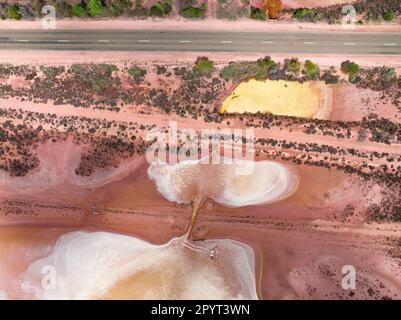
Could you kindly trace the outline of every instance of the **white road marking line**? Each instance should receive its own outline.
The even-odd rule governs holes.
[[[316,43],[314,42],[303,42],[304,44],[309,45],[313,45]]]
[[[344,45],[354,45],[357,43],[351,42],[345,42]]]
[[[70,41],[68,40],[57,40],[57,42],[62,42],[65,43]]]
[[[385,43],[384,46],[394,46],[397,44],[393,43]]]
[[[232,43],[232,41],[230,40],[225,40],[221,41],[221,43]]]
[[[191,43],[191,40],[181,40],[178,42],[183,43]]]
[[[267,44],[272,44],[275,42],[271,41],[262,41],[262,43]]]
[[[108,41],[110,40],[97,40],[97,42],[106,43],[110,42]]]
[[[149,40],[137,40],[137,42],[143,43],[147,43],[151,41]]]
[[[21,39],[16,39],[13,41],[22,42],[28,42],[31,40]]]

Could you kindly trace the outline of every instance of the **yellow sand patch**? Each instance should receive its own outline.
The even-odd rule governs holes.
[[[252,113],[263,112],[268,112],[278,115],[285,115],[311,118],[317,114],[321,106],[321,91],[318,85],[309,82],[301,83],[291,81],[277,80],[279,81],[267,80],[264,81],[252,79],[238,85],[229,97],[225,99],[220,110],[221,113],[227,112],[232,113],[241,113],[248,112]]]

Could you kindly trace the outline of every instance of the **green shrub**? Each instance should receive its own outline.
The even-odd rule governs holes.
[[[312,79],[317,79],[320,74],[320,70],[317,64],[316,64],[309,60],[306,60],[304,64],[304,69],[303,71],[306,76]]]
[[[115,65],[109,64],[72,64],[70,70],[74,76],[77,81],[80,82],[93,90],[97,93],[100,93],[108,87],[112,78],[112,72],[119,70]]]
[[[153,6],[151,7],[149,12],[150,16],[159,16],[159,17],[164,15],[164,9],[163,5],[159,2],[158,2]]]
[[[104,8],[102,3],[101,0],[89,0],[87,4],[87,8],[89,15],[94,17],[97,16],[101,15],[103,12]]]
[[[193,19],[197,19],[204,18],[205,16],[207,6],[205,2],[201,7],[197,7],[189,6],[181,10],[180,14],[184,17],[186,18]]]
[[[293,58],[287,62],[287,65],[288,71],[293,72],[293,73],[298,74],[300,72],[301,66],[301,62],[297,60],[299,59]]]
[[[145,69],[143,69],[138,66],[132,66],[132,67],[128,69],[128,74],[133,77],[139,77],[145,75],[147,73]]]
[[[268,73],[271,68],[277,64],[269,57],[265,57],[265,58],[257,60],[252,62],[248,61],[242,62],[231,62],[221,70],[220,76],[226,80],[234,79],[239,81],[246,80],[252,78],[260,79],[264,79],[268,77]]]
[[[214,62],[210,60],[206,57],[198,57],[195,63],[195,69],[199,71],[200,73],[209,75],[213,72],[214,68]]]
[[[296,8],[293,13],[293,17],[299,20],[311,19],[315,16],[315,12],[313,9],[307,8]]]
[[[393,20],[394,20],[395,16],[395,13],[393,11],[389,11],[389,12],[384,13],[383,18],[384,20],[389,22]]]
[[[19,6],[17,5],[11,5],[13,6],[8,6],[6,10],[6,14],[7,18],[18,20],[20,20],[22,16],[19,10],[20,10]]]
[[[263,21],[267,19],[267,16],[265,11],[259,8],[253,7],[251,7],[251,18],[256,20],[260,20]]]
[[[40,65],[40,71],[44,74],[46,78],[54,78],[56,77],[65,71],[65,69],[63,66],[59,67],[51,67],[53,66],[47,67],[42,65],[41,67]]]
[[[355,63],[348,60],[341,62],[341,71],[349,75],[349,81],[353,82],[355,80],[356,76],[359,71],[359,65]]]
[[[108,3],[107,9],[110,13],[111,15],[116,16],[120,16],[124,14],[125,13],[129,12],[132,6],[132,4],[131,0],[110,0],[106,3]]]
[[[318,12],[312,9],[308,8],[298,8],[293,11],[292,15],[295,19],[299,20],[320,21],[324,20],[324,15],[322,12]],[[331,18],[335,19],[334,17]]]
[[[72,6],[72,15],[78,17],[82,17],[86,15],[87,14],[85,6],[81,3],[77,3]]]

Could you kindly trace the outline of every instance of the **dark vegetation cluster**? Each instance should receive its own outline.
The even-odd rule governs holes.
[[[33,1],[21,3],[16,0],[14,4],[10,1],[0,3],[0,15],[1,19],[13,19],[17,20],[24,19],[33,19],[43,17],[42,8],[46,5],[54,5],[57,18],[94,18],[121,17],[121,16],[134,18],[159,17],[168,16],[172,11],[172,0],[161,0],[150,6],[144,6],[143,0],[83,0],[79,1],[57,0],[33,0]]]
[[[28,148],[39,141],[40,130],[35,130],[23,124],[14,125],[12,121],[6,121],[0,125],[0,169],[7,171],[12,176],[23,176],[38,166],[39,160]]]
[[[136,154],[143,154],[146,148],[145,141],[137,135],[139,129],[150,129],[133,122],[124,123],[73,116],[60,117],[54,114],[46,114],[13,109],[0,109],[0,117],[10,119],[0,123],[0,168],[8,172],[12,176],[24,176],[39,165],[39,161],[35,153],[38,144],[50,141],[64,141],[69,137],[73,137],[74,142],[86,148],[81,157],[81,161],[76,169],[76,175],[87,176],[92,174],[96,168],[108,168],[118,165],[119,161],[131,157]],[[14,125],[11,119],[23,122],[25,124]],[[25,123],[41,123],[36,128]],[[111,135],[109,131],[114,131]]]

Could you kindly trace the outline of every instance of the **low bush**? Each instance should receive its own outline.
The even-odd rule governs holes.
[[[87,13],[86,7],[81,3],[77,3],[72,6],[72,15],[76,17],[83,17],[88,14]]]
[[[101,0],[89,0],[87,4],[87,9],[90,16],[95,17],[100,15],[103,13],[104,9],[103,5]]]
[[[295,74],[298,74],[300,71],[301,67],[301,63],[297,58],[294,58],[290,59],[285,59],[285,66],[287,70]]]
[[[213,72],[214,68],[214,62],[210,60],[206,57],[198,57],[195,63],[195,69],[200,72],[200,73],[205,75],[209,75]]]
[[[11,5],[13,6],[8,6],[6,10],[6,17],[10,19],[20,20],[22,18],[22,14],[20,13],[20,9],[18,5]]]
[[[350,82],[354,82],[356,80],[356,76],[359,71],[359,65],[355,63],[348,60],[341,62],[341,71],[349,75],[349,80]]]
[[[259,8],[253,7],[251,7],[251,18],[255,20],[259,20],[263,21],[267,19],[267,16],[265,10]]]
[[[72,64],[70,69],[74,76],[76,80],[80,82],[84,85],[88,87],[97,93],[100,93],[107,88],[109,84],[112,77],[113,72],[118,70],[116,66],[111,64]]]
[[[252,78],[261,79],[266,79],[268,76],[269,70],[277,65],[270,57],[266,57],[257,61],[235,62],[231,62],[221,70],[220,76],[226,80],[230,80],[231,79],[235,80],[240,81]]]
[[[320,69],[318,65],[309,60],[306,60],[304,63],[304,67],[303,72],[308,78],[312,79],[316,79],[319,77],[320,73]]]
[[[141,68],[138,66],[133,66],[128,69],[128,74],[133,77],[138,77],[143,76],[147,73],[145,69]]]
[[[384,13],[383,18],[385,21],[389,22],[393,20],[394,20],[395,16],[395,13],[393,11],[389,11],[389,12]]]
[[[207,7],[206,2],[199,7],[195,7],[191,6],[191,5],[185,8],[180,11],[180,15],[181,15],[186,18],[191,19],[201,19],[205,17]]]

